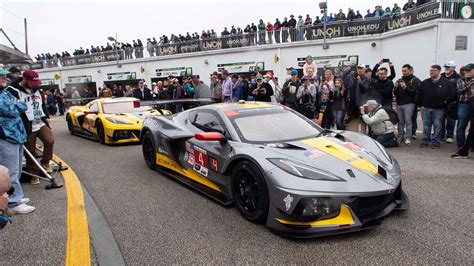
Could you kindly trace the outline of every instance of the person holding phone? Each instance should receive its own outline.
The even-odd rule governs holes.
[[[383,106],[392,109],[393,93],[394,84],[392,80],[395,78],[396,74],[394,67],[390,59],[381,59],[379,63],[375,65],[372,71],[372,80],[369,87],[369,95],[375,100]],[[389,64],[390,74],[388,77],[388,69],[385,67],[379,67],[384,64]]]

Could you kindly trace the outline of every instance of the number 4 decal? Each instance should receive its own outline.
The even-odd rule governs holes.
[[[210,157],[209,156],[211,169],[212,170],[216,172],[218,172],[218,163],[217,159]]]

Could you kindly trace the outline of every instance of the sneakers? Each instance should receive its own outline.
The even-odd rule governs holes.
[[[456,154],[452,154],[451,157],[451,158],[456,159],[466,159],[469,157],[461,155],[457,153]]]
[[[433,148],[431,149],[439,149],[440,148],[440,144],[438,143],[435,144],[434,142],[431,147]]]
[[[36,185],[40,184],[40,179],[37,177],[32,177],[30,183],[32,185]]]
[[[21,204],[26,204],[30,202],[30,199],[28,198],[24,198],[20,200]]]
[[[23,203],[15,207],[8,209],[8,213],[9,215],[18,214],[27,214],[32,212],[35,211],[35,207],[28,205]]]
[[[453,141],[453,138],[447,138],[446,141],[446,143],[453,143],[454,139]]]
[[[414,140],[416,140],[416,135],[414,133],[412,136],[413,141]]]
[[[50,173],[54,172],[53,171],[49,163],[47,164],[42,164],[43,168],[47,171],[46,172]]]
[[[409,138],[405,139],[405,143],[404,141],[405,145],[410,145],[411,143],[410,139]]]

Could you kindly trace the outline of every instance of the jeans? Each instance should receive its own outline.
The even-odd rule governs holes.
[[[276,43],[280,43],[280,30],[275,30],[275,39]]]
[[[344,123],[345,111],[343,110],[333,110],[333,116],[335,125],[338,130],[344,130],[345,127]]]
[[[471,107],[469,103],[459,103],[458,106],[458,121],[456,133],[456,140],[458,148],[461,148],[464,144],[466,140],[466,129],[468,125],[471,115]]]
[[[415,103],[408,103],[410,104],[398,105],[397,106],[397,114],[399,119],[398,128],[398,135],[400,138],[403,137],[403,139],[410,139],[412,136],[413,129],[412,128],[412,118],[415,107]]]
[[[418,118],[418,109],[416,106],[412,116],[412,136],[417,134],[416,133],[416,132],[418,128],[418,122],[417,124]]]
[[[433,143],[434,144],[439,144],[441,139],[441,130],[444,116],[445,108],[423,108],[421,112],[422,113],[423,129],[423,136],[422,143],[427,144]],[[431,132],[433,127],[434,129],[434,135],[432,139]]]
[[[10,181],[11,185],[14,189],[13,195],[9,196],[8,201],[9,199],[8,207],[11,208],[15,207],[21,204],[21,200],[24,196],[24,194],[20,183],[20,179],[22,171],[23,145],[9,142],[5,140],[0,140],[0,164],[8,168],[10,176]]]
[[[397,146],[397,142],[394,133],[385,133],[387,134],[378,135],[374,135],[374,139],[379,142],[382,146],[386,148],[395,147]]]

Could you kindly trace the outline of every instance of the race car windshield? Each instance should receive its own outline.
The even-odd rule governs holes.
[[[323,131],[304,118],[290,111],[281,109],[274,109],[266,112],[254,112],[243,114],[242,113],[233,117],[229,117],[234,125],[238,133],[244,142],[257,143],[279,143],[293,141],[318,136]]]
[[[143,112],[146,111],[153,109],[149,106],[145,106],[135,107],[134,101],[122,101],[124,102],[119,102],[103,103],[102,108],[103,106],[103,112],[106,114],[110,114],[129,113]]]

